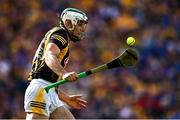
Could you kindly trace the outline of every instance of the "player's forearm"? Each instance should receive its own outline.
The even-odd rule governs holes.
[[[49,53],[46,53],[45,57],[45,61],[49,68],[58,75],[61,76],[66,73],[67,73],[64,69],[59,63],[57,56],[51,52],[47,52]]]

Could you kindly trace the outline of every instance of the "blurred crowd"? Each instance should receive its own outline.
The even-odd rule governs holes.
[[[28,74],[31,69],[31,62],[35,52],[40,42],[47,31],[58,24],[57,12],[61,13],[66,7],[73,7],[78,8],[86,12],[89,18],[89,22],[87,28],[86,37],[80,42],[76,44],[71,44],[70,49],[70,61],[67,70],[79,72],[87,70],[107,62],[119,55],[127,48],[126,39],[129,35],[136,38],[136,45],[134,46],[140,53],[140,59],[137,65],[132,68],[121,68],[103,72],[92,75],[75,83],[65,84],[61,88],[71,94],[82,94],[84,98],[88,101],[88,108],[81,110],[70,109],[76,118],[165,118],[180,118],[180,57],[180,11],[179,6],[180,2],[177,0],[93,0],[0,0],[0,107],[0,118],[25,118],[23,106],[24,93],[28,83],[27,78]]]

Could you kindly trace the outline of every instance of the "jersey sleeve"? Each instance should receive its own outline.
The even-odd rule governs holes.
[[[54,43],[61,49],[62,49],[66,47],[68,42],[66,41],[68,41],[67,38],[66,34],[62,31],[58,31],[58,32],[53,33],[50,38],[50,41],[48,41]]]

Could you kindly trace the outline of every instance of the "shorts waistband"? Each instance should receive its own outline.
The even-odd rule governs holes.
[[[36,78],[38,79],[32,79],[31,82],[34,83],[40,83],[44,85],[47,85],[52,83],[50,82],[40,78]]]

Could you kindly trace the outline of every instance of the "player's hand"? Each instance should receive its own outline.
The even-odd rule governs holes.
[[[78,78],[78,76],[76,72],[70,72],[65,74],[64,74],[62,78],[65,79],[70,82],[76,81]]]
[[[70,95],[66,101],[66,105],[67,104],[71,107],[75,109],[82,109],[87,107],[87,101],[86,101],[81,98],[83,96],[81,95],[71,95],[71,97]]]

